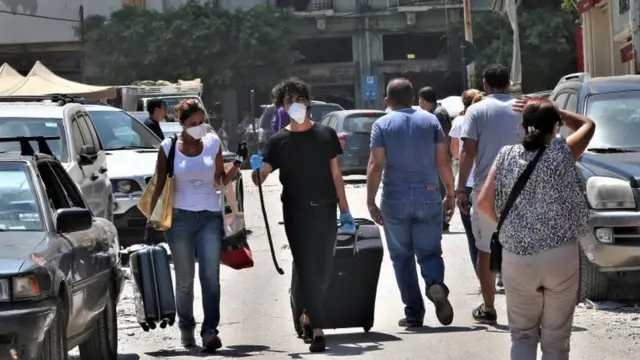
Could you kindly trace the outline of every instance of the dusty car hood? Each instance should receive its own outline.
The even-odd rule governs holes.
[[[587,168],[593,175],[614,177],[629,181],[632,187],[640,187],[640,152],[632,152],[630,153],[598,154],[592,153],[585,153],[580,160],[581,165]]]
[[[17,273],[24,262],[33,252],[36,247],[45,239],[45,232],[41,231],[6,231],[0,233],[0,274],[13,274]]]
[[[147,149],[143,149],[139,150],[126,150],[106,151],[107,157],[108,176],[112,179],[117,178],[125,178],[135,176],[149,176],[154,173],[157,159],[157,150]]]

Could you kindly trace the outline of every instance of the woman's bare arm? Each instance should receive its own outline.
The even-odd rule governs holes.
[[[451,137],[450,148],[450,150],[454,159],[459,160],[459,139],[454,137]]]
[[[232,165],[228,172],[225,170],[224,161],[221,150],[220,149],[216,157],[216,171],[214,179],[214,182],[219,185],[223,186],[229,183],[238,172],[238,166]]]
[[[567,137],[566,141],[573,154],[574,159],[578,159],[580,157],[587,147],[594,134],[596,126],[592,120],[579,114],[564,110],[560,110],[563,122],[569,128],[575,132]]]

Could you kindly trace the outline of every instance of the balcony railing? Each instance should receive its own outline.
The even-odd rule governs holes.
[[[333,10],[333,0],[276,0],[270,4],[274,4],[278,7],[285,8],[292,8],[296,11],[300,12],[311,11]]]
[[[435,6],[456,5],[460,5],[462,2],[462,0],[396,0],[398,6],[406,7],[409,6]]]

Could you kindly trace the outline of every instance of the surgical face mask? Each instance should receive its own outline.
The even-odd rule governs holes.
[[[202,138],[207,134],[207,130],[205,125],[203,122],[202,124],[192,127],[185,129],[186,133],[191,137],[194,139],[198,140]]]
[[[290,107],[287,112],[292,120],[299,124],[302,124],[306,118],[307,108],[304,104],[299,103],[295,103],[290,106]]]

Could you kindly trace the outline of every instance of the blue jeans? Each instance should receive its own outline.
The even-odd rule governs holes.
[[[200,283],[202,290],[202,303],[204,315],[201,332],[201,336],[216,334],[220,319],[220,260],[222,233],[222,217],[221,212],[204,211],[190,211],[174,208],[172,226],[165,234],[171,251],[175,272],[176,305],[180,331],[193,331],[197,325],[193,315],[195,264],[197,252]]]
[[[460,212],[460,216],[464,227],[468,243],[469,251],[474,271],[477,275],[477,262],[478,250],[475,243],[475,238],[473,232],[471,218],[469,213],[465,214]],[[466,192],[470,203],[471,201],[471,197],[472,187],[466,187]]]
[[[423,298],[419,286],[416,267],[416,258],[420,268],[422,277],[428,290],[430,286],[437,284],[444,286],[446,293],[448,290],[444,284],[444,265],[441,246],[442,234],[442,200],[438,189],[434,186],[432,190],[425,187],[405,187],[389,189],[383,189],[381,206],[384,222],[384,230],[388,249],[393,265],[402,300],[405,305],[405,317],[409,320],[423,320],[425,309]]]

